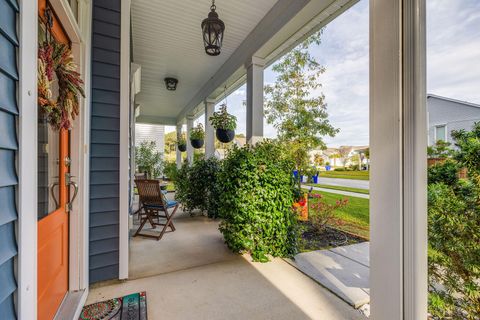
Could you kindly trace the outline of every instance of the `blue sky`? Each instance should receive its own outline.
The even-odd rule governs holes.
[[[368,145],[369,135],[369,15],[368,0],[362,0],[353,7],[333,21],[325,28],[320,46],[311,46],[311,52],[327,70],[319,79],[322,84],[321,92],[324,93],[331,123],[341,131],[333,138],[325,137],[328,147],[337,147],[341,145]],[[427,92],[480,104],[480,1],[476,0],[427,0]],[[237,133],[245,133],[245,109],[242,104],[245,99],[245,85],[227,98],[229,112],[238,117]],[[265,83],[274,83],[275,76],[270,67],[265,72]],[[276,137],[276,132],[274,127],[265,124],[265,137]]]

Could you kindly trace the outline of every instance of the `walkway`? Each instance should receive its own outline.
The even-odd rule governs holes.
[[[294,259],[287,261],[320,284],[324,286],[348,303],[354,307],[358,308],[370,302],[370,295],[369,274],[370,270],[369,253],[369,242],[362,243],[340,247],[328,250],[320,250],[297,254]]]
[[[369,199],[370,198],[368,194],[357,193],[353,192],[338,190],[331,189],[318,187],[310,186],[306,185],[302,185],[303,190],[304,189],[308,189],[309,190],[311,188],[316,191],[319,191],[348,196],[360,198]],[[331,180],[335,180],[337,179],[333,179]]]
[[[331,178],[319,177],[318,179],[318,183],[321,184],[335,186],[339,186],[355,188],[364,189],[369,189],[369,181],[367,180],[341,179],[343,178]]]

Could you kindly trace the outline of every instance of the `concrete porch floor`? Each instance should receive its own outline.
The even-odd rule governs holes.
[[[190,217],[187,213],[179,212],[174,220],[176,231],[168,233],[159,241],[140,237],[130,238],[130,279],[125,282],[98,284],[92,286],[88,297],[87,304],[142,291],[147,291],[148,319],[325,319],[365,319],[363,315],[323,287],[283,260],[278,258],[268,263],[252,263],[250,257],[233,254],[224,243],[223,237],[218,230],[219,221],[214,221],[202,216]]]

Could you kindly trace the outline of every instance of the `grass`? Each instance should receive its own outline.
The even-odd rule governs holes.
[[[319,191],[313,191],[313,193],[320,194],[323,196],[323,200],[330,204],[334,204],[338,200],[347,198],[349,201],[347,206],[341,209],[336,210],[336,218],[331,225],[339,229],[367,239],[369,239],[369,199],[346,196]],[[316,200],[310,199],[311,202]]]
[[[321,171],[319,175],[320,177],[333,178],[353,179],[354,180],[369,180],[369,171]]]
[[[363,194],[369,194],[369,190],[367,189],[354,188],[350,187],[339,186],[335,186],[319,184],[308,183],[307,186],[311,186],[329,189],[336,190],[345,191]]]

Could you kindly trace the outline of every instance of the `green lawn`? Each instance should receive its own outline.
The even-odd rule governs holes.
[[[320,173],[320,177],[333,178],[353,179],[356,180],[369,180],[369,171],[321,171]]]
[[[369,199],[366,199],[335,194],[325,192],[313,191],[313,193],[322,194],[326,202],[333,205],[337,200],[347,198],[349,201],[347,206],[336,211],[336,221],[333,222],[334,226],[342,230],[346,231],[364,238],[369,239]],[[316,200],[310,199],[311,202]]]
[[[345,191],[364,194],[369,194],[369,190],[367,189],[363,189],[355,188],[340,186],[335,186],[319,184],[308,183],[307,186],[312,186],[317,187],[330,189],[335,190]]]

